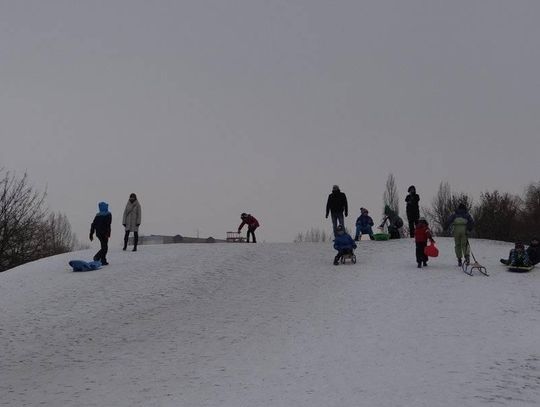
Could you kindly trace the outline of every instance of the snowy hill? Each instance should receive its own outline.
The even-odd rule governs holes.
[[[356,265],[332,266],[334,251],[329,244],[196,244],[143,246],[137,254],[113,248],[109,256],[110,265],[96,272],[72,273],[66,263],[70,258],[91,258],[91,250],[44,259],[0,274],[1,326],[0,405],[14,406],[322,406],[482,406],[490,404],[505,406],[539,405],[540,396],[540,269],[527,274],[508,273],[497,261],[509,251],[511,244],[473,240],[472,248],[479,261],[488,267],[491,276],[467,276],[455,264],[452,240],[438,239],[441,255],[422,270],[415,267],[413,241],[361,242]]]

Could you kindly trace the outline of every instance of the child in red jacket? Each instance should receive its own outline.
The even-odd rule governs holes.
[[[428,240],[433,243],[435,243],[430,230],[428,226],[428,223],[424,217],[420,217],[417,222],[414,234],[416,245],[416,255],[417,267],[420,268],[423,266],[427,266],[428,257],[425,255],[424,250],[427,245]]]

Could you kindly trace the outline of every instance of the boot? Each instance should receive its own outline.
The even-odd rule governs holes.
[[[337,255],[334,260],[333,264],[335,265],[339,265],[340,256],[338,255]]]
[[[470,259],[469,255],[465,255],[465,264],[468,265],[470,264]]]
[[[458,266],[460,266],[461,268],[462,264],[462,259],[460,258],[458,258]]]
[[[124,238],[124,242],[123,251],[126,251],[127,249],[128,242],[129,236],[129,232],[127,231],[126,230]]]
[[[132,251],[137,251],[138,239],[138,232],[134,232],[134,247]]]
[[[417,268],[422,268],[422,263],[420,262],[417,263]]]

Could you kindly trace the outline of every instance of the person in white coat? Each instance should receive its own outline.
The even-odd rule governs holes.
[[[124,245],[123,250],[125,251],[127,248],[130,232],[133,232],[134,236],[134,244],[133,251],[137,251],[138,237],[138,231],[141,221],[141,206],[139,202],[135,193],[131,193],[123,214],[122,223],[125,228]]]

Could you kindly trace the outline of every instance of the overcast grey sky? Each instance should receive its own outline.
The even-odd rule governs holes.
[[[142,234],[177,234],[221,237],[238,226],[240,212],[251,212],[262,224],[257,234],[260,241],[291,241],[297,233],[313,227],[331,229],[323,213],[332,184],[338,183],[349,198],[350,213],[347,224],[352,226],[361,206],[368,207],[376,222],[380,217],[387,174],[394,173],[403,202],[408,185],[415,184],[425,206],[429,204],[441,181],[448,181],[454,191],[475,195],[493,189],[520,194],[527,183],[539,181],[540,142],[540,2],[515,0],[332,0],[196,0],[144,1],[140,0],[46,1],[0,0],[0,165],[21,174],[27,171],[37,189],[47,188],[49,208],[67,214],[77,235],[84,241],[99,200],[108,201],[114,218],[113,239],[122,240],[121,215],[130,192],[137,193],[143,209]]]

